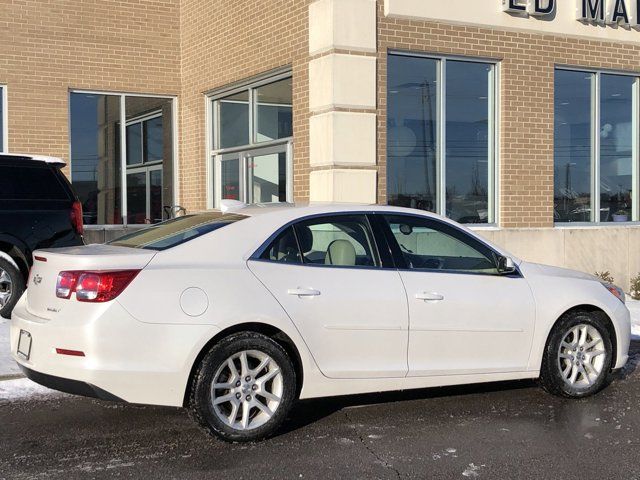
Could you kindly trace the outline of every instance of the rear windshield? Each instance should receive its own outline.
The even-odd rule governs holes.
[[[0,199],[5,200],[65,200],[69,199],[68,193],[62,184],[55,171],[47,165],[35,165],[26,163],[22,165],[18,164],[6,165],[5,163],[2,167],[2,173],[0,176]]]
[[[236,214],[224,214],[220,212],[207,212],[188,215],[169,220],[158,224],[126,235],[109,242],[110,245],[157,250],[165,250],[198,237],[222,227],[248,217]]]

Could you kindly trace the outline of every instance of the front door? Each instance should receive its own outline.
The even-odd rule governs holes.
[[[383,269],[375,242],[366,215],[352,214],[316,217],[286,228],[262,254],[260,260],[249,260],[249,267],[282,305],[296,326],[323,374],[332,378],[404,377],[407,372],[407,339],[408,317],[406,296],[398,272],[393,269]]]
[[[527,281],[518,274],[502,275],[497,272],[495,253],[482,242],[458,228],[428,217],[408,215],[383,215],[391,232],[390,240],[396,239],[392,246],[401,265],[400,275],[405,286],[409,304],[410,324],[408,354],[409,376],[449,375],[524,371],[527,366],[531,347],[535,316],[535,304]]]

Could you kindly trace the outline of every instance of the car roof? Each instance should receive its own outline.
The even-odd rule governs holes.
[[[25,160],[29,160],[40,161],[46,163],[57,165],[65,166],[66,162],[62,159],[58,157],[40,155],[20,154],[16,154],[0,153],[0,159],[7,160],[14,160],[18,161]]]
[[[361,203],[312,202],[298,202],[294,203],[280,203],[258,204],[244,205],[236,204],[231,208],[227,209],[226,212],[249,216],[257,216],[268,215],[288,217],[299,217],[317,214],[367,211],[368,212],[376,211],[418,213],[439,218],[438,214],[400,207],[385,205]]]

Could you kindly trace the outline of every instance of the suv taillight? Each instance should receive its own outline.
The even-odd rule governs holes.
[[[82,204],[77,200],[73,202],[72,207],[70,213],[70,218],[72,226],[75,231],[78,235],[83,235],[83,219]]]
[[[76,300],[84,302],[106,302],[112,300],[118,296],[129,284],[141,270],[120,270],[118,271],[63,271],[59,273],[56,285],[56,295],[58,298],[69,299],[72,293],[76,293]]]

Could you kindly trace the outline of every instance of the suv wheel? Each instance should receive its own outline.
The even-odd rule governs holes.
[[[612,343],[607,325],[600,314],[591,312],[571,312],[563,317],[556,325],[552,331],[545,349],[540,379],[542,385],[549,393],[571,398],[579,398],[595,394],[607,385],[612,364]]]
[[[226,338],[212,348],[202,361],[192,381],[190,407],[195,420],[210,434],[230,442],[242,442],[259,440],[272,435],[284,420],[294,401],[296,392],[296,375],[291,360],[285,350],[276,342],[267,336],[253,332],[242,332]]]
[[[0,316],[6,318],[10,318],[11,313],[15,305],[25,289],[24,281],[20,272],[13,263],[4,258],[0,258]]]

